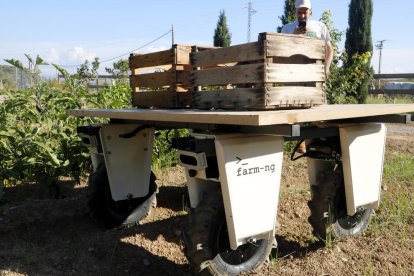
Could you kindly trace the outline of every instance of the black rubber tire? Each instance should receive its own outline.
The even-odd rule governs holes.
[[[368,226],[373,210],[369,208],[359,208],[356,214],[352,216],[347,216],[345,192],[342,169],[338,166],[336,170],[322,173],[319,177],[317,185],[313,185],[311,188],[311,199],[308,203],[311,213],[308,220],[313,228],[313,234],[324,241],[327,237],[328,231],[331,231],[332,238],[337,238],[360,235],[365,231]]]
[[[151,171],[149,191],[147,196],[139,198],[135,198],[130,200],[124,200],[115,202],[112,198],[107,172],[105,165],[103,163],[89,176],[88,185],[88,204],[89,212],[93,220],[101,227],[106,229],[127,228],[136,225],[140,220],[149,215],[152,208],[156,206],[156,199],[157,187],[155,183],[156,177]]]
[[[197,274],[204,275],[236,275],[242,272],[250,271],[259,268],[268,257],[272,248],[274,238],[270,233],[268,238],[245,244],[240,246],[234,251],[230,249],[222,197],[220,192],[206,194],[203,199],[190,215],[190,226],[187,231],[184,231],[185,252],[188,259]]]

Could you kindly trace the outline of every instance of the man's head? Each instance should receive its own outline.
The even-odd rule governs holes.
[[[309,18],[311,14],[311,4],[310,0],[296,0],[295,3],[296,12],[297,20],[300,21],[307,21]]]

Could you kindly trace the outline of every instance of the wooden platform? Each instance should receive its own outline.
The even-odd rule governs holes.
[[[259,126],[287,124],[296,124],[300,123],[325,121],[355,118],[414,112],[414,104],[381,104],[367,105],[323,105],[307,109],[297,110],[261,111],[212,111],[190,110],[164,109],[153,110],[149,109],[104,109],[106,110],[92,109],[72,110],[68,111],[69,115],[80,117],[98,117],[116,119],[157,122],[197,123],[204,124],[217,124],[236,125]]]

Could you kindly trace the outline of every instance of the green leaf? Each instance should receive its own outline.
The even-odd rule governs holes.
[[[9,59],[4,59],[4,61],[21,70],[26,71],[26,70],[23,65],[19,60]]]
[[[61,161],[56,157],[58,156],[54,153],[53,149],[46,145],[42,143],[35,141],[32,142],[46,151],[50,159],[53,163],[55,165],[59,166],[61,165]]]
[[[44,62],[45,61],[41,58],[40,57],[38,54],[36,58],[36,63],[34,64],[39,65],[48,65],[48,63]]]
[[[59,65],[52,63],[52,65],[60,74],[64,76],[65,79],[68,79],[70,75],[69,74],[66,70],[60,67]]]
[[[33,60],[29,54],[24,54],[31,64],[32,62],[33,64]]]

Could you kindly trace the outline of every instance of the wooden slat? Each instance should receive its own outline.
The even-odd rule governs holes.
[[[236,89],[213,90],[207,91],[201,91],[193,92],[192,108],[205,109],[219,108],[224,109],[264,109],[266,101],[265,98],[264,88],[238,88]]]
[[[176,71],[176,76],[175,85],[190,86],[191,84],[191,79],[190,81],[191,76],[191,72],[189,71]]]
[[[154,67],[158,66],[163,65],[173,64],[175,60],[174,59],[174,53],[171,49],[169,50],[161,51],[152,53],[144,54],[134,54],[130,56],[129,61],[129,66],[131,70],[139,68],[143,68]]]
[[[190,71],[168,71],[166,72],[157,72],[153,73],[136,75],[130,76],[130,83],[131,87],[146,87],[153,88],[169,86],[178,85],[190,85]]]
[[[211,65],[246,61],[259,60],[264,58],[264,54],[263,49],[260,49],[258,42],[244,44],[232,46],[228,47],[202,51],[191,53],[191,62],[194,67],[199,67]]]
[[[144,92],[132,93],[132,105],[136,107],[143,108],[185,108],[190,107],[191,103],[191,93],[177,93],[174,91],[154,91],[150,92]]]
[[[276,109],[282,107],[304,108],[324,104],[324,95],[322,90],[318,88],[312,87],[265,87],[260,88],[243,88],[205,91],[193,92],[193,98],[192,107],[202,109],[233,109],[237,110],[254,109]]]
[[[312,59],[325,60],[325,49],[324,42],[318,39],[304,39],[300,36],[271,36],[271,39],[266,41],[266,55],[269,57],[288,57],[296,55],[302,55],[306,57]]]
[[[324,104],[325,99],[323,91],[321,88],[313,87],[297,87],[287,86],[285,87],[274,87],[266,88],[266,93],[267,105],[272,106],[292,106],[307,105],[311,106]]]
[[[193,71],[191,74],[191,81],[194,86],[217,85],[237,84],[248,83],[259,83],[263,82],[264,76],[264,64],[250,64],[248,65],[242,65],[227,67],[208,69],[197,71]]]
[[[152,67],[141,67],[143,68],[130,69],[132,75],[145,74],[145,73],[158,72],[167,71],[171,70],[173,66],[170,64],[168,65],[160,65]]]
[[[143,74],[132,76],[130,76],[130,81],[131,87],[145,87],[154,88],[168,86],[172,85],[175,81],[175,74],[172,72],[154,72],[156,73]]]
[[[324,69],[323,65],[317,64],[267,64],[266,69],[265,82],[276,83],[304,82],[317,82],[325,80],[324,73]]]

